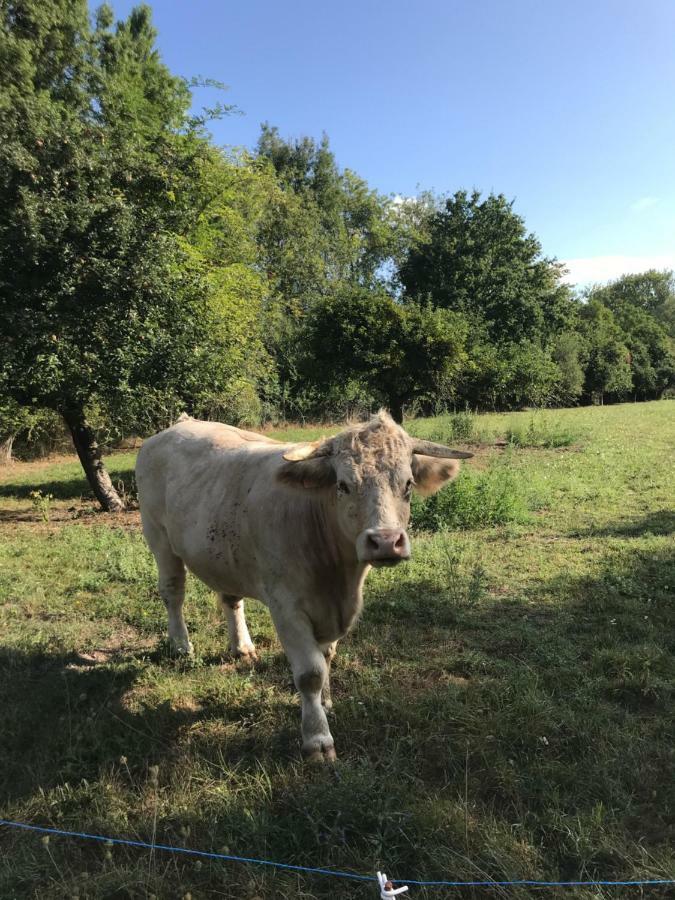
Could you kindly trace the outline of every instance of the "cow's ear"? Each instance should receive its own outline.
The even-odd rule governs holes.
[[[297,443],[288,450],[283,453],[283,459],[290,461],[298,461],[305,460],[313,456],[320,455],[324,442],[323,438],[315,441]]]
[[[413,453],[412,460],[412,470],[416,492],[424,496],[435,493],[449,481],[458,475],[460,467],[459,461],[455,459],[443,459]]]
[[[277,472],[277,479],[281,482],[292,487],[310,489],[328,488],[336,483],[336,475],[332,460],[328,457],[317,457],[304,460],[283,462]]]

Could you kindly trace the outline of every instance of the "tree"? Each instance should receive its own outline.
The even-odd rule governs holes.
[[[610,399],[620,400],[626,397],[632,388],[631,361],[630,353],[623,340],[623,335],[615,320],[613,313],[598,300],[592,299],[584,307],[581,314],[588,351],[588,360],[585,376],[585,391],[592,398],[604,403],[605,395],[609,395]]]
[[[345,413],[344,401],[361,409],[379,405],[387,406],[397,421],[402,421],[404,408],[416,402],[426,404],[442,398],[450,399],[457,374],[465,358],[466,323],[460,314],[413,304],[401,307],[384,289],[370,290],[359,287],[343,287],[328,295],[312,307],[302,325],[298,342],[299,357],[297,361],[298,379],[324,409],[328,406],[336,413]]]
[[[467,362],[463,370],[460,389],[461,394],[471,406],[496,410],[507,409],[517,409],[527,406],[543,407],[550,404],[555,399],[560,376],[559,369],[549,352],[533,341],[504,342],[498,345],[473,331],[468,344],[470,348]]]
[[[644,399],[658,398],[666,390],[675,384],[675,289],[672,272],[649,271],[641,274],[623,276],[605,286],[592,288],[588,293],[589,298],[602,304],[612,312],[630,354],[630,362],[635,396]]]
[[[429,220],[420,231],[420,239],[412,246],[401,264],[399,276],[408,298],[428,297],[435,306],[460,311],[486,326],[490,340],[536,340],[559,329],[573,315],[574,305],[570,291],[560,280],[563,270],[561,265],[541,255],[541,246],[533,234],[527,234],[523,220],[513,212],[513,204],[502,195],[491,194],[482,202],[480,192],[459,191],[431,213]]]
[[[553,342],[552,357],[558,368],[559,374],[557,384],[557,400],[564,405],[570,405],[577,402],[583,392],[584,382],[584,370],[583,363],[586,358],[585,345],[582,337],[578,332],[564,331],[554,337]]]
[[[592,294],[613,309],[627,305],[640,308],[662,322],[672,323],[675,318],[675,274],[669,270],[658,271],[653,269],[640,273],[624,275],[603,287],[592,288]]]
[[[274,171],[280,191],[270,205],[269,215],[260,234],[260,251],[270,277],[271,293],[284,297],[287,304],[292,300],[306,309],[316,296],[321,296],[339,284],[377,285],[380,281],[379,270],[392,251],[393,234],[388,214],[388,201],[371,188],[353,171],[339,169],[325,134],[319,144],[307,136],[295,141],[283,141],[277,129],[265,124],[258,142],[257,153],[259,159],[267,161]]]
[[[130,422],[150,409],[170,415],[179,402],[195,405],[223,390],[232,374],[225,360],[227,320],[210,267],[190,245],[188,237],[198,225],[201,171],[213,159],[199,119],[187,115],[191,96],[184,81],[171,75],[154,48],[155,35],[147,7],[139,7],[113,29],[110,7],[101,7],[92,29],[86,0],[20,0],[3,4],[0,61],[4,74],[0,95],[0,330],[4,346],[0,366],[0,394],[22,405],[48,407],[63,415],[94,493],[106,510],[123,506],[104,468],[95,432],[88,418],[93,408],[104,408],[110,417]]]

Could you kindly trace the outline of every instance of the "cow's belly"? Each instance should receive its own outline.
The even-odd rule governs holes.
[[[235,596],[244,596],[262,599],[255,556],[238,530],[203,514],[190,517],[185,515],[177,516],[169,523],[168,532],[174,552],[180,557],[191,572],[213,590]]]
[[[234,568],[215,565],[211,560],[198,557],[194,557],[186,561],[186,565],[192,573],[213,590],[225,594],[238,597],[248,597],[256,599],[263,599],[257,585],[254,581],[238,572]]]

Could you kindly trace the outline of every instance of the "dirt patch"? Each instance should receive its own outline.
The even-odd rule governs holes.
[[[78,670],[86,669],[107,664],[122,657],[127,657],[151,651],[155,648],[157,642],[156,637],[148,637],[142,636],[130,626],[120,624],[109,638],[95,642],[96,646],[87,650],[77,651],[67,668]]]
[[[53,533],[65,525],[77,524],[89,526],[104,525],[132,530],[137,530],[141,528],[140,511],[134,508],[119,512],[106,512],[93,504],[84,506],[52,506],[49,513],[49,521],[45,522],[39,512],[28,506],[22,506],[11,509],[0,509],[0,528],[20,526],[34,532],[45,534]]]

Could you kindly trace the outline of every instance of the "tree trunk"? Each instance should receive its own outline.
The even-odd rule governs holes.
[[[101,452],[93,431],[87,423],[83,411],[69,411],[62,414],[71,433],[74,445],[88,481],[97,499],[105,511],[120,511],[125,508],[124,503],[114,487],[102,460]]]
[[[5,465],[11,463],[12,459],[12,450],[14,438],[14,434],[0,441],[0,465]]]
[[[390,413],[395,422],[399,424],[403,424],[403,416],[404,406],[402,401],[392,399],[390,403]]]

